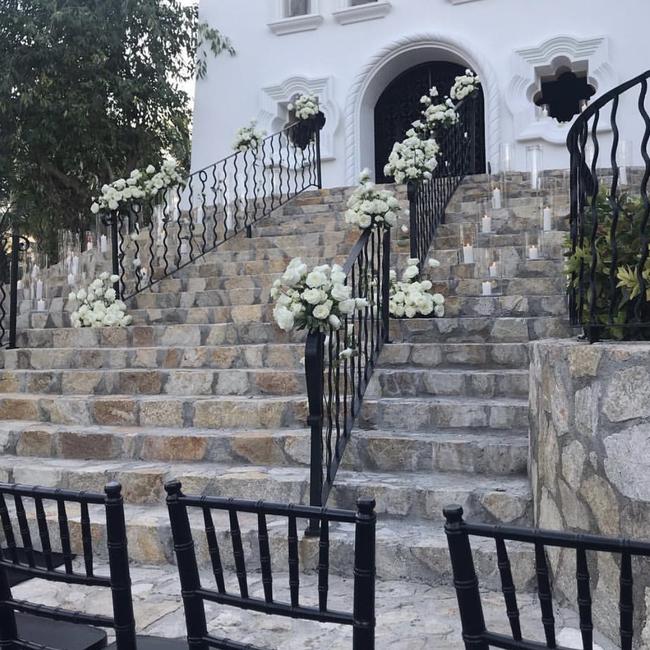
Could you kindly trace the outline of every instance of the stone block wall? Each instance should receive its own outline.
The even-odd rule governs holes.
[[[535,524],[544,528],[589,532],[650,541],[650,344],[632,343],[602,343],[594,345],[568,340],[551,340],[534,343],[531,356],[530,421],[530,471],[533,490]],[[613,640],[618,638],[619,558],[599,553],[590,556],[594,619],[599,629]],[[650,559],[634,560],[636,648],[650,648],[650,572]],[[557,593],[576,606],[575,551],[549,551]]]

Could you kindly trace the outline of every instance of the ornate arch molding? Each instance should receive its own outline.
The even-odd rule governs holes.
[[[321,109],[328,119],[321,135],[322,160],[332,160],[334,156],[334,136],[340,120],[340,113],[333,96],[332,77],[310,78],[299,76],[292,76],[278,84],[262,88],[260,100],[261,109],[258,116],[259,125],[270,133],[280,130],[286,122],[288,116],[287,105],[296,94],[310,93],[318,96]]]
[[[514,119],[515,137],[518,141],[542,140],[556,144],[564,144],[570,125],[559,124],[550,118],[540,118],[533,103],[533,96],[539,88],[539,76],[551,75],[561,66],[565,65],[576,71],[587,72],[589,83],[600,93],[616,85],[616,75],[609,62],[609,40],[605,37],[584,39],[563,35],[548,40],[535,47],[517,50],[511,57],[512,76],[506,92],[506,103]],[[607,130],[607,120],[601,120],[602,130]]]
[[[429,50],[448,55],[450,59],[468,66],[478,73],[482,81],[485,98],[486,116],[486,155],[488,160],[498,161],[500,138],[500,100],[496,77],[485,56],[481,56],[467,47],[466,40],[461,37],[439,32],[427,32],[415,34],[397,39],[380,50],[361,69],[353,83],[347,97],[345,113],[346,163],[346,175],[348,183],[355,184],[361,165],[361,115],[364,99],[372,83],[388,64],[417,50]]]

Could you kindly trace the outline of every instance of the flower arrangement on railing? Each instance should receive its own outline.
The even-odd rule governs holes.
[[[468,69],[467,68],[464,75],[457,76],[453,85],[450,91],[450,98],[455,101],[458,102],[472,95],[477,92],[480,84],[479,78],[475,73]]]
[[[310,331],[327,331],[340,329],[345,318],[368,306],[367,300],[352,297],[352,288],[346,285],[346,275],[339,265],[322,265],[314,267],[311,271],[300,258],[294,258],[289,264],[284,274],[274,282],[270,294],[272,299],[276,302],[273,312],[273,317],[280,328],[285,331],[308,329]]]
[[[91,327],[95,328],[102,327],[124,327],[132,324],[132,317],[126,314],[126,304],[118,299],[113,285],[119,280],[118,276],[103,273],[86,288],[69,294],[69,300],[80,303],[71,315],[71,322],[74,328]]]
[[[641,296],[641,284],[639,280],[639,266],[644,244],[641,237],[646,210],[642,199],[623,194],[616,199],[621,207],[617,222],[626,226],[612,229],[613,217],[609,194],[605,189],[596,198],[597,233],[594,243],[596,250],[596,262],[594,271],[595,303],[593,311],[596,322],[603,324],[603,334],[616,339],[630,338],[635,339],[650,339],[650,330],[641,324],[637,328],[623,327],[636,321],[650,322],[650,255],[640,273],[646,283],[645,295]],[[575,252],[567,254],[566,270],[575,291],[580,291],[580,270],[582,265],[584,290],[583,321],[589,324],[592,320],[592,295],[588,280],[590,276],[593,258],[592,253],[591,234],[593,226],[591,207],[587,206],[584,215],[584,246],[576,248]],[[616,285],[613,291],[611,282],[612,258],[612,232],[616,232],[616,266],[615,271]],[[571,249],[570,237],[566,237],[565,248]],[[609,326],[611,308],[613,325]],[[637,309],[641,318],[637,316]]]
[[[439,146],[433,138],[421,138],[415,129],[409,129],[406,134],[406,138],[401,142],[395,143],[383,172],[388,176],[392,176],[396,183],[403,183],[412,180],[430,179],[437,165],[437,156],[439,152]]]
[[[345,215],[345,222],[364,230],[369,227],[392,227],[396,225],[401,209],[399,202],[393,191],[378,188],[370,179],[370,173],[369,169],[364,169],[359,176],[360,185],[349,198]]]
[[[439,293],[431,293],[433,285],[429,280],[418,280],[420,275],[419,262],[418,258],[410,258],[400,280],[397,279],[397,273],[392,269],[390,273],[390,289],[389,310],[392,315],[399,318],[412,318],[419,315],[428,316],[443,317],[445,312],[444,304],[446,299]],[[436,260],[430,260],[430,266],[434,266],[431,262],[438,264]]]
[[[126,204],[135,199],[155,199],[161,191],[184,182],[184,177],[181,173],[179,164],[174,158],[167,158],[158,170],[151,164],[143,170],[137,169],[133,170],[127,179],[120,178],[110,184],[104,185],[101,189],[101,195],[91,206],[91,213],[96,214],[102,212],[118,210],[121,204]]]
[[[305,149],[312,141],[316,132],[322,129],[325,125],[326,119],[319,106],[319,101],[316,96],[309,94],[304,94],[299,96],[287,106],[291,116],[296,122],[289,134],[291,140],[299,149]]]
[[[256,130],[257,123],[256,120],[251,120],[250,125],[242,127],[237,130],[233,144],[233,150],[242,152],[245,152],[251,149],[256,150],[259,146],[261,142],[267,134],[265,130]]]
[[[422,137],[431,137],[438,129],[448,127],[457,123],[459,119],[453,101],[449,98],[445,98],[442,102],[433,100],[439,97],[438,91],[436,87],[432,87],[428,95],[424,95],[420,101],[425,107],[421,113],[422,119],[413,123],[413,126]]]

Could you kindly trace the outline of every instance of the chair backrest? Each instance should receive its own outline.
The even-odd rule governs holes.
[[[183,597],[190,650],[206,650],[210,648],[241,650],[243,644],[209,635],[206,624],[205,601],[276,615],[353,626],[353,650],[374,650],[375,624],[375,502],[371,499],[359,499],[357,511],[342,510],[211,497],[187,496],[182,493],[180,481],[166,483],[167,501]],[[355,531],[353,611],[339,611],[328,608],[330,556],[330,523],[354,524]],[[311,520],[310,530],[319,530],[318,559],[318,606],[301,604],[300,589],[298,520]],[[274,592],[274,585],[269,528],[287,519],[287,559],[289,598],[282,600]],[[252,543],[259,552],[259,567],[261,571],[264,599],[249,593],[247,568],[239,516],[240,512],[256,516],[256,540]],[[207,545],[216,590],[202,587],[189,511],[200,513],[199,530]],[[232,552],[232,558],[238,585],[237,592],[226,588],[223,557],[213,516],[213,511],[221,511]]]
[[[550,571],[546,556],[546,547],[576,549],[576,564],[577,600],[582,641],[584,650],[593,650],[592,600],[587,552],[605,552],[620,555],[620,588],[619,597],[621,650],[632,650],[633,638],[633,591],[632,556],[650,557],[650,544],[602,536],[536,529],[468,523],[463,520],[463,508],[454,505],[444,509],[445,525],[462,625],[464,643],[467,650],[487,650],[491,647],[502,648],[517,648],[521,650],[539,650],[544,647],[560,650],[569,650],[557,645]],[[537,589],[546,644],[525,639],[522,635],[516,591],[505,541],[533,544]],[[494,539],[503,596],[512,635],[500,634],[487,630],[483,612],[478,580],[473,563],[470,536]]]
[[[0,647],[4,647],[3,642],[18,641],[17,647],[29,647],[20,644],[15,619],[16,611],[60,621],[114,629],[118,650],[136,650],[134,617],[133,613],[124,511],[120,483],[110,483],[105,488],[105,494],[0,483],[0,523],[3,539],[0,545]],[[7,571],[21,574],[28,578],[38,578],[64,583],[108,588],[112,591],[113,617],[94,615],[52,607],[13,598]],[[102,506],[105,513],[109,576],[96,575],[90,511],[88,506]],[[82,568],[73,561],[73,539],[77,538],[70,522],[76,523],[77,516],[81,539]],[[63,558],[63,568],[56,568],[53,558],[59,552]],[[39,566],[35,559],[37,553],[43,558],[45,566]],[[72,503],[75,511],[72,517],[69,508]]]

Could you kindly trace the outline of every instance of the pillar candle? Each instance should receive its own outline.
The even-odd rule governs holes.
[[[464,263],[469,264],[474,263],[474,259],[473,248],[471,244],[466,244],[463,248],[463,257]]]
[[[482,233],[487,234],[485,233],[490,233],[492,230],[491,217],[487,215],[485,215],[482,219]]]
[[[107,253],[108,251],[108,240],[106,235],[102,234],[100,238],[100,249],[101,253]]]
[[[37,302],[37,311],[45,311],[45,302],[43,299],[39,299]]]
[[[543,209],[543,230],[547,232],[552,230],[552,210],[548,206]]]
[[[490,281],[486,281],[482,282],[482,294],[485,296],[490,296],[492,293],[492,285]]]
[[[529,259],[531,260],[535,260],[539,259],[539,251],[537,246],[533,245],[532,244],[529,248]]]
[[[489,268],[489,274],[491,278],[496,278],[498,273],[497,265],[496,260],[494,263],[493,261]]]
[[[36,299],[40,301],[43,297],[43,284],[42,280],[39,279],[36,284]]]
[[[501,209],[502,205],[501,194],[501,190],[498,188],[494,188],[493,192],[492,193],[492,205],[493,209]]]

